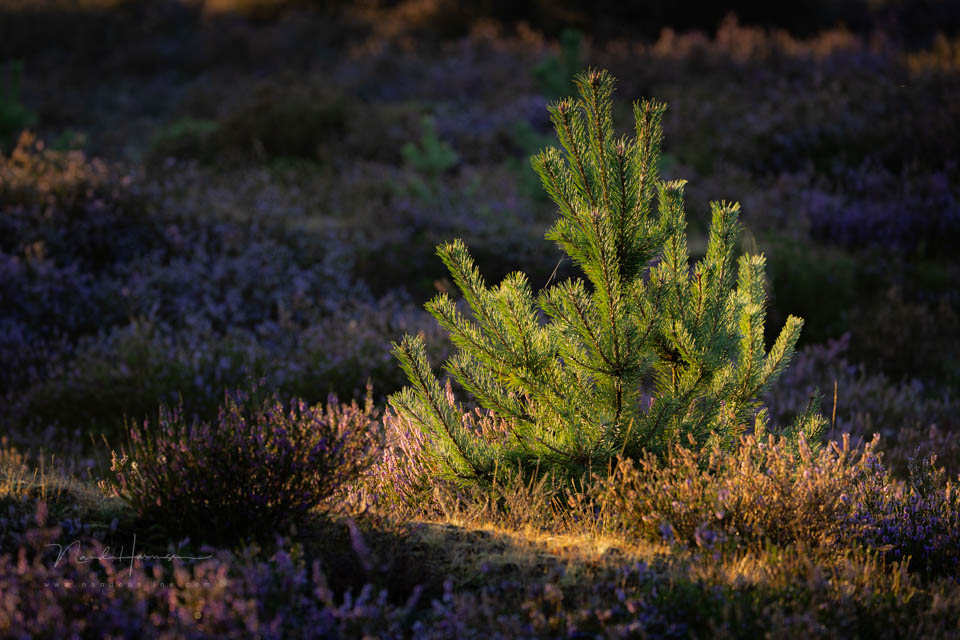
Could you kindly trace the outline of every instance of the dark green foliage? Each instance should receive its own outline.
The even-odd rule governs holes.
[[[162,158],[170,157],[191,158],[197,157],[202,158],[210,156],[213,150],[214,137],[218,129],[218,123],[213,120],[182,118],[170,123],[155,134],[150,143],[149,155],[153,157]]]
[[[545,59],[535,66],[532,72],[534,78],[543,95],[550,99],[556,99],[564,96],[575,90],[574,75],[582,69],[582,64],[580,52],[582,33],[575,29],[566,29],[561,33],[560,40],[561,51],[559,56],[551,56]]]
[[[541,133],[526,120],[519,120],[511,128],[509,133],[511,143],[523,151],[525,155],[523,160],[518,157],[512,157],[507,160],[507,166],[512,170],[517,172],[518,188],[524,194],[536,200],[546,200],[546,195],[541,187],[540,178],[526,160],[527,155],[535,153],[551,143],[554,138]]]
[[[437,248],[472,312],[468,316],[443,292],[426,305],[461,351],[446,361],[445,370],[483,406],[509,423],[511,444],[494,446],[469,429],[458,404],[445,392],[427,362],[422,339],[408,336],[393,349],[412,385],[390,398],[395,410],[427,433],[431,454],[448,476],[463,481],[487,480],[499,464],[547,469],[576,476],[590,469],[603,469],[616,454],[664,453],[675,443],[716,444],[729,450],[752,422],[762,431],[765,420],[757,398],[788,364],[803,321],[791,315],[769,353],[764,348],[765,291],[763,255],[743,256],[733,268],[739,205],[714,202],[706,257],[689,268],[683,207],[683,181],[663,182],[658,177],[664,105],[650,101],[635,104],[636,139],[614,138],[611,116],[613,80],[606,72],[591,71],[577,76],[581,99],[564,99],[549,108],[564,151],[549,147],[532,159],[547,191],[560,208],[560,218],[548,233],[588,278],[563,281],[535,295],[523,273],[512,273],[498,287],[488,288],[460,239]],[[824,423],[811,410],[789,433],[805,432],[811,442],[818,442]]]
[[[323,161],[346,132],[350,106],[345,97],[322,86],[287,75],[281,74],[276,77],[256,82],[244,87],[242,97],[234,101],[223,103],[204,100],[202,94],[195,96],[188,115],[172,120],[154,134],[149,142],[148,156],[155,161],[169,157],[194,158],[207,162],[227,160],[238,161],[283,158],[300,158],[315,161]]]
[[[402,150],[403,157],[409,167],[424,174],[430,179],[436,179],[458,163],[459,159],[457,153],[446,143],[438,138],[433,117],[425,116],[422,120],[422,134],[419,147],[412,143],[405,144]]]
[[[770,315],[773,321],[782,320],[785,313],[781,311],[787,302],[791,310],[801,314],[805,321],[804,336],[806,343],[822,342],[843,332],[845,310],[855,307],[858,280],[857,265],[853,258],[842,252],[832,248],[815,245],[784,234],[769,238],[769,275],[775,311]]]
[[[216,140],[221,148],[261,157],[293,156],[314,159],[322,159],[331,140],[342,134],[346,125],[347,107],[343,98],[337,95],[330,95],[321,88],[305,85],[292,78],[282,78],[277,81],[258,85],[250,95],[236,105],[230,107],[220,119]]]
[[[420,200],[428,202],[434,200],[440,188],[441,177],[459,163],[459,156],[451,146],[438,137],[434,120],[431,116],[424,116],[422,120],[422,134],[419,145],[409,142],[403,146],[402,153],[405,163],[415,174],[409,178],[409,188]]]
[[[23,64],[19,62],[13,62],[0,67],[0,151],[9,149],[21,130],[33,126],[36,122],[36,115],[27,108],[21,101],[21,79],[23,72]]]
[[[960,367],[958,363],[960,339],[960,312],[957,307],[955,290],[932,295],[926,291],[895,285],[888,289],[875,291],[873,301],[850,307],[848,326],[858,329],[851,346],[858,356],[872,371],[882,371],[892,378],[902,377],[906,374],[925,380],[939,380],[955,385],[960,379]]]

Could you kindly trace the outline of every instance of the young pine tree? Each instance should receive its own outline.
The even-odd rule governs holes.
[[[450,297],[440,293],[426,307],[449,333],[458,351],[443,368],[483,407],[507,424],[509,439],[489,442],[463,418],[464,412],[432,372],[421,338],[406,336],[393,350],[412,384],[389,398],[395,412],[422,431],[434,462],[447,477],[465,482],[490,480],[499,464],[571,474],[604,469],[616,455],[636,457],[646,450],[661,453],[674,444],[733,447],[750,423],[758,430],[766,429],[766,414],[757,399],[789,363],[803,322],[791,315],[768,353],[764,346],[765,293],[763,255],[734,257],[740,205],[714,202],[706,256],[691,268],[687,251],[683,197],[684,181],[663,182],[657,174],[665,105],[650,100],[634,104],[636,138],[615,137],[611,117],[613,79],[606,71],[589,71],[576,77],[581,99],[564,99],[548,108],[564,151],[549,147],[531,160],[547,191],[559,208],[560,218],[547,233],[578,265],[587,278],[559,282],[535,296],[525,275],[513,272],[498,286],[488,288],[460,239],[437,248],[472,313],[464,315]],[[818,443],[825,423],[813,404],[785,434]]]

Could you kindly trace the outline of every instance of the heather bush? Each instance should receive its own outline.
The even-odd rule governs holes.
[[[170,327],[141,320],[117,327],[100,336],[81,339],[68,358],[64,358],[39,382],[11,396],[11,411],[7,417],[24,430],[54,426],[66,434],[75,429],[94,434],[99,441],[101,434],[113,439],[126,418],[138,420],[155,412],[160,403],[175,403],[181,398],[189,414],[209,415],[215,412],[222,389],[244,384],[264,374],[267,354],[245,334],[219,336],[203,330],[175,332]]]
[[[86,197],[89,192],[102,194],[110,179],[109,167],[102,161],[88,159],[82,151],[57,151],[46,148],[44,143],[31,133],[21,132],[16,145],[8,153],[0,155],[0,206],[16,215],[28,216],[37,224],[35,206],[43,205],[67,208],[73,203]],[[6,242],[11,242],[20,236],[4,234]],[[17,220],[5,221],[4,225],[15,225]],[[10,248],[6,243],[3,248]]]
[[[735,19],[723,22],[713,39],[702,33],[678,34],[667,28],[655,44],[628,46],[613,42],[601,58],[613,69],[624,69],[624,81],[647,92],[654,92],[670,103],[676,117],[665,129],[679,155],[705,174],[730,163],[749,167],[754,174],[768,175],[811,167],[828,172],[837,166],[856,167],[865,161],[876,161],[897,173],[906,167],[938,171],[952,160],[951,143],[958,129],[955,106],[943,97],[957,88],[951,79],[928,73],[912,73],[894,50],[835,29],[804,41],[782,33],[738,25]],[[911,91],[903,91],[903,83],[909,83]]]
[[[950,39],[942,33],[938,33],[934,38],[932,48],[929,50],[910,52],[906,56],[908,66],[915,72],[937,70],[945,72],[960,70],[960,40],[956,37]]]
[[[387,295],[376,301],[356,301],[344,304],[327,316],[299,331],[282,326],[270,338],[283,345],[282,356],[278,355],[265,367],[267,373],[284,392],[311,399],[321,390],[332,390],[340,394],[359,395],[368,381],[385,394],[403,386],[406,377],[397,368],[389,350],[392,337],[412,330],[432,337],[431,354],[440,358],[446,357],[450,349],[449,343],[423,310],[416,307],[403,295]],[[276,358],[283,358],[285,362],[277,363]]]
[[[146,317],[177,327],[188,327],[198,331],[208,327],[218,334],[237,329],[256,331],[284,322],[299,326],[315,323],[350,300],[369,302],[371,297],[365,286],[351,278],[350,256],[334,237],[316,240],[318,246],[314,264],[302,266],[295,248],[256,229],[248,230],[221,225],[212,229],[179,228],[170,225],[165,234],[172,245],[169,249],[119,264],[107,284],[120,294],[120,307],[125,317]]]
[[[0,303],[4,308],[2,324],[20,327],[41,337],[50,338],[62,335],[71,337],[94,332],[118,316],[104,312],[106,293],[99,288],[91,275],[80,271],[75,263],[68,262],[62,266],[56,261],[42,256],[42,242],[36,253],[13,255],[0,251]]]
[[[8,202],[0,202],[4,215],[1,224],[4,232],[0,249],[19,258],[52,260],[62,269],[73,269],[99,277],[108,276],[117,265],[144,257],[175,250],[176,228],[167,228],[162,218],[151,214],[135,192],[127,187],[133,180],[132,176],[109,175],[105,184],[99,185],[89,180],[94,176],[71,176],[72,167],[52,165],[35,169],[39,171],[51,170],[52,176],[34,172],[31,166],[29,179],[19,183],[18,168],[11,167],[15,158],[5,168],[13,168],[14,180],[8,184],[10,192],[0,194],[0,200],[9,198]],[[85,162],[82,152],[48,152],[62,156],[76,155],[77,162]],[[90,165],[80,164],[79,171]]]
[[[124,498],[142,519],[162,525],[174,536],[190,536],[196,540],[214,541],[235,540],[248,536],[270,539],[285,525],[301,523],[308,514],[338,492],[372,462],[378,442],[370,393],[364,406],[340,404],[332,395],[325,406],[296,401],[286,405],[273,396],[262,399],[256,388],[253,393],[227,394],[216,421],[190,421],[180,409],[161,407],[156,423],[134,423],[129,432],[130,443],[115,454],[107,486]]]
[[[167,185],[162,210],[182,209],[182,216],[155,212],[144,205],[156,195],[140,178],[122,177],[112,167],[77,152],[53,152],[30,136],[23,136],[17,150],[0,164],[5,179],[0,186],[0,349],[6,365],[0,375],[0,392],[11,409],[2,416],[5,426],[38,434],[51,425],[113,435],[125,417],[138,420],[182,396],[187,412],[213,417],[221,391],[264,376],[272,387],[318,401],[329,391],[354,393],[370,378],[388,392],[401,383],[385,349],[396,332],[420,331],[426,323],[401,295],[377,299],[351,275],[354,248],[337,235],[322,231],[305,236],[297,230],[218,221],[168,201],[176,185]]]
[[[0,372],[0,397],[9,391],[25,388],[42,380],[52,366],[72,351],[72,337],[86,331],[96,331],[99,321],[109,321],[111,314],[101,312],[105,306],[103,292],[98,290],[89,276],[78,271],[74,265],[60,267],[52,260],[34,257],[23,258],[9,255],[0,250],[0,357],[6,365]]]
[[[406,190],[411,173],[402,167],[359,161],[332,175],[293,168],[233,167],[223,172],[193,164],[178,165],[143,188],[164,210],[181,212],[186,220],[229,221],[234,228],[257,225],[262,237],[249,239],[253,245],[264,242],[263,233],[290,247],[304,270],[329,261],[325,254],[336,253],[338,271],[328,277],[346,276],[349,263],[351,277],[364,282],[377,297],[402,288],[418,298],[435,291],[433,283],[443,276],[443,267],[437,268],[432,246],[456,234],[470,241],[484,270],[504,276],[510,268],[503,256],[515,256],[532,277],[545,282],[556,264],[555,250],[541,239],[550,213],[530,204],[513,186],[514,174],[500,165],[446,174],[430,192],[431,201],[425,201]],[[463,193],[475,194],[475,200],[464,199]],[[397,141],[398,156],[403,142]]]
[[[876,438],[861,449],[851,446],[849,435],[816,453],[802,439],[796,444],[772,437],[746,436],[734,455],[715,449],[698,453],[678,445],[662,461],[650,455],[637,461],[621,460],[611,477],[604,479],[598,491],[598,500],[609,527],[632,535],[710,549],[745,547],[759,549],[769,544],[832,553],[845,546],[860,544],[885,553],[898,560],[910,556],[915,569],[954,576],[959,568],[960,508],[956,486],[946,480],[933,459],[915,461],[909,482],[895,481],[880,461]]]
[[[957,627],[945,603],[957,601],[948,588],[935,594],[919,592],[899,565],[888,566],[872,557],[849,557],[830,565],[812,565],[802,553],[769,553],[758,560],[744,555],[722,564],[711,560],[685,568],[654,561],[623,562],[592,568],[588,583],[562,565],[545,570],[545,577],[527,581],[491,578],[490,583],[474,591],[459,592],[449,587],[433,604],[433,619],[414,628],[419,637],[510,638],[637,638],[751,638],[766,634],[782,637],[831,637],[848,634],[895,638],[914,634],[950,637]]]
[[[447,580],[439,593],[429,594],[420,588],[390,593],[368,585],[356,591],[333,592],[323,558],[312,559],[285,541],[269,556],[252,547],[233,553],[222,551],[203,561],[141,559],[132,564],[106,559],[80,564],[69,554],[55,567],[56,550],[42,546],[63,539],[63,527],[40,517],[15,552],[0,555],[0,633],[10,637],[131,636],[150,638],[213,638],[217,637],[318,638],[371,636],[389,638],[510,638],[605,637],[609,638],[754,637],[772,628],[786,635],[870,632],[873,637],[949,637],[956,629],[956,593],[943,584],[922,587],[900,562],[887,565],[871,556],[848,555],[831,564],[812,564],[805,555],[787,551],[704,562],[695,557],[673,562],[608,559],[586,565],[553,563],[538,567],[536,575],[523,580],[509,565],[492,563],[484,566],[484,584],[470,588],[462,583],[467,576]],[[96,557],[105,551],[103,542],[83,535],[84,552]]]
[[[872,486],[868,485],[861,502],[856,502],[853,522],[855,527],[863,527],[862,538],[868,545],[886,551],[895,558],[911,558],[911,567],[933,574],[945,574],[956,579],[960,570],[960,496],[957,484],[947,479],[943,468],[938,466],[935,453],[928,458],[912,458],[908,460],[909,479],[904,483],[883,483],[876,475]]]
[[[81,151],[52,151],[33,136],[25,133],[9,156],[0,156],[0,348],[5,366],[0,376],[0,397],[39,383],[71,353],[75,339],[124,320],[116,304],[115,291],[99,279],[117,262],[143,251],[161,235],[153,221],[144,216],[118,173],[101,161],[87,159]]]
[[[542,141],[552,142],[553,136],[542,135],[551,132],[550,122],[546,112],[547,99],[535,94],[521,94],[507,97],[497,104],[469,103],[462,105],[442,105],[437,108],[435,115],[438,134],[456,148],[465,165],[482,166],[509,158],[511,153],[522,153],[523,164],[529,166],[528,157],[545,146]],[[539,190],[539,181],[535,184]]]
[[[430,337],[432,357],[445,358],[450,346],[426,314],[402,296],[386,296],[378,300],[335,301],[340,298],[322,299],[288,298],[278,301],[284,315],[271,321],[269,305],[252,302],[235,316],[223,313],[229,306],[189,307],[196,298],[176,295],[172,288],[169,300],[183,307],[184,315],[168,314],[169,323],[144,317],[72,343],[39,346],[24,337],[30,333],[0,333],[0,348],[15,355],[19,368],[1,376],[22,385],[8,396],[6,422],[31,439],[48,426],[56,426],[61,434],[80,429],[83,443],[106,435],[111,442],[121,433],[124,419],[141,420],[155,413],[160,403],[181,404],[188,415],[214,418],[222,391],[262,379],[267,387],[314,402],[323,400],[329,391],[345,396],[361,394],[368,380],[387,393],[402,386],[405,379],[389,354],[390,340],[399,333],[420,332]],[[202,298],[211,304],[225,292],[227,305],[240,302],[226,291],[212,291],[204,282],[185,283],[182,293],[211,291]],[[157,304],[166,304],[167,294],[158,290]],[[256,323],[250,328],[243,327],[244,314]],[[25,376],[34,361],[37,373]]]
[[[6,352],[14,355],[6,361],[0,392],[35,381],[66,352],[77,338],[127,320],[116,302],[119,292],[110,280],[113,270],[123,263],[148,254],[169,250],[168,238],[158,219],[147,215],[131,186],[132,178],[97,160],[90,160],[80,151],[52,151],[32,135],[23,134],[10,156],[0,156],[0,319]],[[30,354],[49,351],[45,364]]]
[[[795,453],[790,445],[773,437],[747,436],[734,455],[716,450],[700,452],[677,446],[662,461],[650,455],[637,461],[623,460],[617,466],[614,474],[603,482],[599,497],[614,526],[648,538],[708,547],[723,543],[761,546],[769,542],[780,545],[801,544],[812,547],[842,544],[852,533],[844,521],[849,512],[847,502],[856,498],[854,491],[873,471],[878,462],[872,444],[862,452],[850,448],[847,441],[840,448],[834,444],[815,455],[802,440]]]
[[[850,341],[851,357],[855,357],[869,367],[871,371],[881,372],[894,379],[915,378],[922,380],[928,385],[937,384],[947,390],[960,381],[960,293],[950,281],[956,277],[956,267],[937,262],[933,268],[943,267],[942,274],[935,274],[936,281],[945,278],[947,282],[939,283],[921,273],[927,265],[918,261],[911,265],[912,277],[899,277],[890,285],[875,291],[872,303],[859,305],[849,310],[848,324],[855,332]],[[893,259],[886,268],[894,272],[904,263]],[[911,332],[905,332],[902,327],[911,327]],[[919,335],[924,337],[922,341],[915,339]]]

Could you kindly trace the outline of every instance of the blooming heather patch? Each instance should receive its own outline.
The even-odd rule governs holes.
[[[842,186],[842,190],[810,189],[803,192],[813,236],[822,241],[836,243],[850,247],[877,246],[895,250],[916,252],[920,250],[933,256],[953,252],[960,229],[960,191],[949,175],[954,166],[916,175],[904,171],[898,176],[872,159],[852,168],[835,169],[829,179]]]
[[[860,449],[851,446],[848,436],[814,454],[803,439],[796,448],[783,440],[747,436],[735,454],[715,450],[699,455],[678,446],[661,461],[649,455],[635,465],[629,460],[620,461],[614,474],[600,483],[598,495],[610,526],[630,535],[709,548],[722,546],[760,548],[767,544],[831,550],[859,544],[887,553],[896,560],[911,556],[913,568],[956,576],[960,563],[960,504],[956,487],[936,467],[933,460],[915,462],[910,482],[899,482],[891,477],[876,452],[878,438]]]
[[[40,433],[87,431],[113,439],[124,419],[139,420],[182,396],[186,412],[213,418],[222,391],[262,377],[268,387],[317,402],[331,390],[342,395],[361,392],[367,379],[389,392],[404,379],[388,354],[390,340],[405,331],[418,331],[427,326],[426,316],[399,291],[376,298],[353,274],[355,247],[323,231],[307,235],[255,224],[224,222],[169,200],[177,185],[164,185],[166,196],[144,190],[143,180],[122,174],[117,166],[86,157],[82,152],[54,152],[27,134],[10,157],[0,155],[0,360],[0,397],[9,410],[0,413],[0,422],[20,442],[44,446]],[[276,208],[276,203],[259,203],[256,210]]]
[[[430,437],[409,420],[396,414],[388,407],[382,420],[385,434],[385,443],[380,463],[372,467],[357,487],[355,498],[358,502],[376,504],[380,510],[397,514],[435,515],[444,511],[439,502],[451,498],[458,503],[469,499],[461,487],[440,477],[437,458],[431,454]],[[509,436],[508,423],[486,410],[477,408],[460,416],[462,427],[467,431],[495,442],[505,442]],[[452,406],[455,400],[449,381],[444,389],[446,401]],[[504,483],[514,470],[502,469],[498,477],[502,488]]]
[[[137,560],[131,563],[109,558],[111,551],[98,540],[84,538],[82,549],[92,561],[80,562],[69,552],[57,561],[57,549],[43,546],[61,539],[61,526],[37,527],[28,532],[28,541],[16,551],[0,555],[0,636],[11,638],[137,637],[142,638],[325,638],[375,636],[389,638],[404,637],[403,625],[416,601],[416,590],[407,605],[388,603],[385,593],[366,586],[360,593],[336,596],[328,587],[318,560],[309,566],[295,550],[278,549],[270,558],[259,557],[255,547],[247,548],[237,556],[225,551],[199,560]]]
[[[245,536],[271,539],[282,526],[301,522],[309,512],[323,503],[371,463],[376,447],[375,414],[369,394],[365,406],[340,404],[332,395],[325,406],[296,401],[286,405],[274,396],[264,399],[242,392],[227,394],[216,421],[190,423],[180,410],[162,406],[156,424],[136,423],[130,430],[130,446],[113,455],[113,476],[105,483],[131,505],[141,518],[162,525],[171,535],[209,541],[237,540]]]

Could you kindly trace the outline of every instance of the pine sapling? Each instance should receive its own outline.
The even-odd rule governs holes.
[[[745,255],[735,259],[739,204],[714,201],[706,255],[690,268],[683,201],[685,181],[662,181],[658,174],[665,104],[647,100],[634,104],[635,138],[615,137],[611,115],[614,80],[607,72],[590,70],[577,76],[580,99],[563,99],[548,108],[563,150],[548,147],[531,159],[546,191],[559,207],[559,218],[546,235],[566,252],[586,277],[558,282],[535,295],[524,273],[510,273],[499,286],[488,287],[460,239],[439,246],[437,251],[470,309],[468,314],[443,292],[425,306],[450,335],[457,352],[444,363],[444,370],[483,407],[508,425],[509,438],[485,439],[464,416],[466,412],[433,372],[421,338],[406,335],[393,349],[411,384],[389,398],[394,411],[425,434],[429,456],[444,476],[462,482],[489,482],[496,468],[508,465],[575,476],[604,469],[618,454],[636,459],[648,451],[660,456],[674,445],[735,447],[745,430],[766,431],[766,413],[757,399],[787,366],[800,334],[802,320],[791,315],[769,351],[764,346],[765,297],[763,255]],[[825,423],[814,404],[784,434],[818,443]]]

